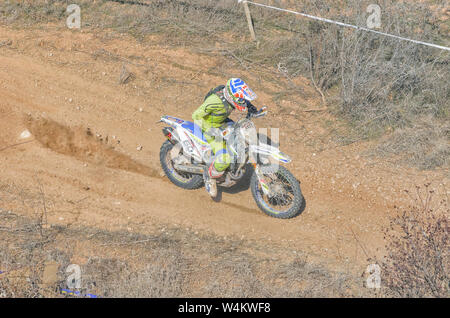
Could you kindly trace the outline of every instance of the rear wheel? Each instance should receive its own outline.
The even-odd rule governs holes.
[[[174,165],[171,153],[175,146],[171,142],[166,140],[161,147],[160,152],[160,162],[163,170],[166,175],[170,181],[179,187],[190,190],[199,188],[203,186],[203,177],[200,175],[187,173],[185,172],[180,172],[174,169]],[[180,145],[179,155],[181,155],[183,150]],[[175,148],[175,152],[177,151]]]
[[[260,167],[260,174],[263,175],[264,182],[269,186],[269,195],[265,194],[255,172],[252,176],[250,184],[252,194],[259,208],[265,213],[272,217],[286,219],[293,218],[301,213],[304,204],[304,200],[299,183],[289,170],[282,166],[275,167],[277,168],[269,167],[271,168]]]

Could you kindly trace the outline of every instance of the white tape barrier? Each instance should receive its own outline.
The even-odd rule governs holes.
[[[238,0],[238,3],[245,2],[258,6],[276,10],[280,11],[294,14],[309,18],[315,20],[334,24],[359,30],[370,32],[394,38],[419,44],[444,50],[450,51],[449,47],[442,46],[430,43],[415,40],[382,32],[367,28],[357,26],[320,17],[314,16],[307,14],[286,9],[284,9],[272,6],[244,0]]]

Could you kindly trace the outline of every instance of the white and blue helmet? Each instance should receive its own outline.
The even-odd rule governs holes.
[[[225,98],[229,101],[231,105],[235,107],[239,111],[244,113],[247,109],[247,101],[251,101],[256,100],[257,96],[248,86],[242,79],[238,78],[231,78],[225,86],[224,93]]]

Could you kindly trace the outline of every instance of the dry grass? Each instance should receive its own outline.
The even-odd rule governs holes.
[[[450,128],[449,123],[438,124],[429,116],[417,123],[415,127],[400,128],[396,130],[386,138],[382,139],[378,146],[371,152],[384,157],[397,157],[396,161],[405,162],[423,169],[433,169],[439,167],[446,167],[450,166],[450,145],[449,141],[450,135]]]
[[[75,256],[86,252],[73,250],[69,242],[74,241],[92,249],[94,245],[102,245],[102,251],[97,249],[98,256],[90,256],[85,264],[81,264],[82,282],[81,293],[98,295],[102,297],[330,297],[355,296],[352,291],[362,282],[348,274],[331,272],[323,266],[309,263],[301,257],[289,262],[282,259],[273,260],[252,255],[247,250],[252,242],[239,242],[240,248],[230,253],[223,253],[233,245],[239,245],[233,240],[211,242],[209,237],[204,237],[179,229],[174,228],[152,236],[139,236],[138,241],[133,233],[103,232],[85,228],[52,227],[44,231],[44,237],[30,224],[27,230],[19,229],[18,221],[20,217],[1,211],[0,219],[8,225],[9,231],[0,233],[1,239],[8,243],[0,248],[0,268],[5,272],[0,278],[0,296],[5,297],[61,297],[60,290],[67,288],[66,281],[68,275],[65,270]],[[43,271],[49,262],[58,263],[58,281],[50,285],[44,285]],[[265,253],[269,256],[284,252],[272,247]],[[52,235],[56,232],[60,234],[57,239]],[[368,292],[360,289],[361,295]]]
[[[362,278],[346,273],[330,271],[326,266],[309,262],[298,249],[294,257],[293,250],[271,244],[233,238],[224,238],[173,227],[155,228],[150,235],[124,231],[109,231],[74,225],[47,225],[44,218],[42,198],[39,191],[27,190],[17,185],[11,186],[1,185],[0,192],[3,207],[10,203],[12,198],[17,198],[15,211],[0,210],[0,272],[0,293],[1,297],[65,297],[59,292],[67,287],[67,266],[81,261],[82,294],[92,294],[104,297],[329,297],[370,295],[362,286]],[[47,202],[52,202],[46,209],[50,213],[60,208],[63,203],[47,197]],[[56,264],[55,280],[47,279],[49,264]],[[22,217],[22,213],[35,217]],[[26,200],[27,204],[21,204],[22,199]]]

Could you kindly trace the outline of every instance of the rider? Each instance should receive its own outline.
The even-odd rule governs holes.
[[[204,136],[211,147],[214,154],[214,159],[205,173],[205,187],[209,194],[214,198],[217,194],[217,190],[216,179],[221,177],[230,165],[231,159],[230,155],[227,150],[226,144],[222,137],[218,128],[227,122],[232,121],[228,117],[234,109],[243,113],[247,110],[252,113],[257,112],[257,108],[250,103],[258,97],[248,86],[244,81],[238,78],[232,78],[224,85],[218,86],[207,94],[203,103],[192,115],[194,122],[201,127]]]

